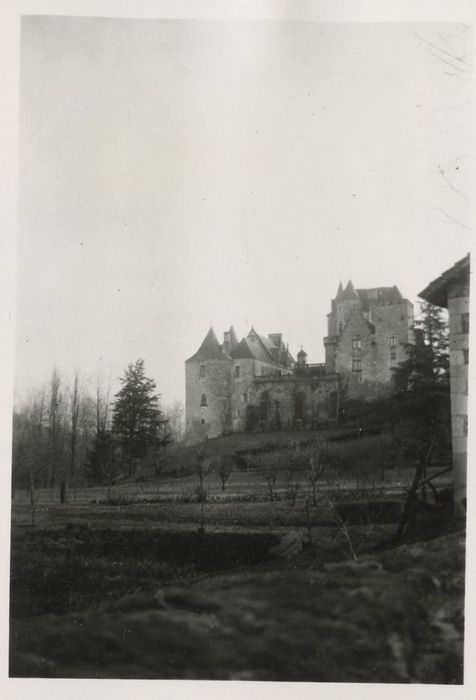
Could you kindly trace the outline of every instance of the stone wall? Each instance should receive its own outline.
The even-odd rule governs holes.
[[[413,305],[404,299],[401,303],[372,305],[368,314],[373,330],[363,313],[358,309],[354,309],[348,318],[345,326],[339,335],[335,348],[335,358],[331,357],[333,351],[330,347],[326,361],[330,369],[334,370],[344,378],[348,388],[350,398],[377,398],[388,394],[392,389],[393,368],[398,366],[406,357],[406,344],[412,341]],[[353,354],[360,354],[360,372],[353,370]],[[353,336],[360,336],[361,350],[353,348]]]
[[[448,292],[449,332],[450,376],[451,398],[453,462],[455,500],[461,501],[466,498],[467,437],[468,421],[467,403],[468,399],[468,363],[469,341],[469,288],[468,283],[460,283],[451,285]]]
[[[318,378],[299,377],[294,374],[281,377],[256,379],[253,394],[255,407],[260,408],[267,404],[267,418],[265,428],[287,430],[295,428],[317,427],[324,424],[335,417],[335,398],[331,395],[337,391],[337,380],[335,375],[324,375]],[[264,410],[260,416],[264,417]]]
[[[371,331],[368,323],[360,310],[356,309],[352,313],[348,318],[345,326],[340,335],[336,346],[335,369],[336,373],[348,374],[352,375],[353,365],[353,336],[360,336],[361,348],[359,352],[361,360],[361,379],[373,380],[377,379],[376,366],[375,338]],[[358,378],[358,373],[353,373],[356,381]]]
[[[406,359],[405,345],[412,339],[411,327],[413,326],[413,306],[404,299],[401,303],[393,304],[382,304],[371,308],[370,317],[371,321],[375,327],[375,371],[374,378],[381,382],[391,382],[393,377],[393,368]],[[392,333],[396,336],[394,349],[390,347],[390,337]],[[391,360],[391,352],[395,352],[396,357]]]
[[[231,371],[232,361],[225,358],[222,359],[204,360],[194,360],[186,362],[186,427],[187,439],[191,442],[197,442],[204,439],[217,437],[229,432],[231,425]]]
[[[234,432],[244,431],[246,424],[247,406],[255,402],[254,383],[257,360],[251,359],[243,359],[233,360],[231,387],[232,423],[232,428]],[[239,376],[236,375],[236,367],[239,367]]]
[[[275,365],[258,360],[249,358],[251,359],[237,359],[233,360],[233,364],[231,378],[231,408],[232,430],[235,432],[246,430],[248,406],[259,405],[260,401],[260,389],[254,379],[263,380],[269,377],[277,378],[279,371]],[[286,370],[280,370],[284,374]],[[239,372],[236,371],[239,366]]]

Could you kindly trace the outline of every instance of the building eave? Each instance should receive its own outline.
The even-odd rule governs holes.
[[[465,275],[469,275],[470,267],[470,253],[460,260],[434,280],[417,295],[430,303],[447,309],[448,304],[447,299],[449,286],[454,282],[460,279]]]

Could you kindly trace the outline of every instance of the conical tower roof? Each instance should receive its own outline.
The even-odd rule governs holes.
[[[345,289],[340,297],[341,300],[346,300],[359,299],[359,297],[357,293],[351,280],[350,279]]]
[[[197,352],[186,361],[194,360],[217,359],[226,359],[213,328],[211,327],[205,337]]]
[[[336,299],[340,299],[342,296],[343,292],[343,288],[342,281],[340,281],[339,284],[336,296]]]

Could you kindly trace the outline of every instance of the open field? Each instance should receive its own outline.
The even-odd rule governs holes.
[[[81,505],[106,502],[109,496],[112,502],[122,502],[187,501],[196,500],[197,475],[189,474],[184,476],[171,478],[166,477],[150,478],[146,481],[133,481],[112,486],[110,490],[106,487],[94,487],[69,489],[67,493],[67,502],[71,505]],[[391,491],[401,494],[411,481],[414,471],[411,467],[395,471],[388,471],[365,479],[361,474],[351,474],[347,475],[331,473],[318,481],[318,491],[334,493],[362,492],[363,496]],[[263,470],[252,469],[245,471],[232,471],[223,492],[217,473],[212,473],[204,480],[209,500],[232,500],[247,499],[261,501],[269,498],[268,486]],[[304,497],[312,492],[307,474],[297,472],[293,474],[291,481],[284,470],[276,471],[276,482],[274,488],[276,499],[284,499],[291,486],[297,487],[298,496]],[[37,489],[35,495],[35,504],[53,504],[59,502],[59,490]],[[28,505],[30,497],[29,491],[16,489],[13,504]]]
[[[109,487],[103,486],[67,489],[67,505],[101,504],[107,501],[115,504],[195,501],[198,481],[195,469],[199,449],[214,466],[206,477],[204,484],[209,502],[244,500],[258,501],[269,500],[270,495],[265,466],[259,461],[265,459],[274,467],[273,497],[278,501],[295,496],[299,501],[311,495],[309,466],[307,462],[297,468],[286,456],[290,443],[298,444],[303,455],[320,439],[325,438],[332,462],[326,466],[316,483],[317,490],[333,498],[380,498],[386,495],[401,498],[413,479],[414,466],[407,461],[396,459],[392,433],[355,438],[355,430],[314,431],[238,434],[207,441],[204,445],[177,449],[169,452],[161,475],[144,472]],[[59,503],[60,493],[58,489],[36,489],[34,499],[37,506]],[[217,471],[220,460],[238,458],[233,464],[224,491]],[[15,489],[14,506],[28,504],[31,496],[27,490]],[[441,488],[451,483],[448,475],[444,475],[435,482]],[[428,468],[428,474],[436,474],[445,467],[433,465]]]
[[[147,474],[110,487],[68,489],[66,503],[61,505],[58,490],[36,490],[34,509],[27,491],[16,491],[12,506],[11,603],[11,675],[20,676],[123,678],[182,678],[460,683],[462,676],[464,565],[464,534],[454,534],[464,525],[447,519],[431,524],[432,537],[439,531],[441,538],[394,548],[391,544],[415,469],[409,464],[390,465],[384,454],[392,437],[379,435],[347,441],[339,456],[351,454],[354,459],[328,465],[317,482],[315,505],[307,470],[289,470],[282,458],[290,436],[281,433],[274,436],[232,436],[207,443],[208,455],[215,459],[239,452],[247,461],[235,464],[223,491],[215,469],[205,478],[206,503],[197,502],[196,450],[177,451],[162,475]],[[265,469],[252,460],[262,454],[279,460],[271,495]],[[428,524],[423,513],[415,526],[415,537],[428,537]],[[443,490],[448,484],[448,475],[441,475],[435,484]],[[434,464],[428,473],[442,471]]]

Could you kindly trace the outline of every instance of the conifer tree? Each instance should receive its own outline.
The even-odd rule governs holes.
[[[159,439],[159,429],[161,422],[161,413],[159,407],[159,398],[156,392],[156,383],[145,375],[144,360],[139,358],[135,363],[130,363],[121,379],[122,387],[116,395],[113,408],[113,432],[121,447],[128,466],[129,476],[133,473],[135,463],[141,461],[146,455],[150,447],[154,447]]]
[[[395,369],[394,376],[396,391],[395,407],[397,418],[404,442],[419,459],[426,453],[430,444],[434,445],[434,450],[447,451],[449,447],[451,422],[450,413],[448,341],[447,325],[441,309],[426,302],[421,304],[420,318],[414,322],[415,343],[407,346],[407,359]]]
[[[398,391],[418,391],[428,388],[440,388],[444,385],[448,385],[449,379],[448,332],[448,327],[443,315],[442,309],[424,301],[420,306],[420,318],[416,320],[414,325],[415,343],[406,345],[407,359],[394,370],[394,380]]]

